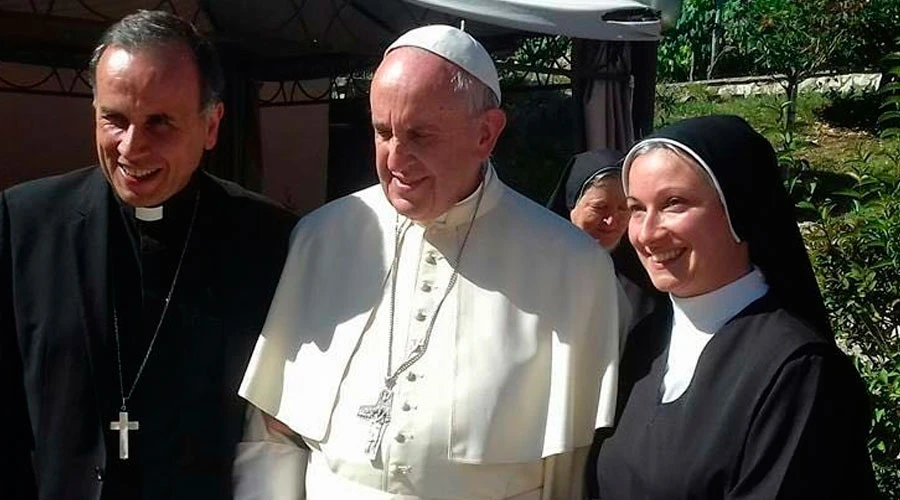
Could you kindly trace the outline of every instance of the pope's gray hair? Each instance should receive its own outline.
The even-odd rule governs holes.
[[[499,102],[496,95],[489,87],[466,71],[459,67],[455,67],[450,80],[451,91],[457,94],[463,94],[467,101],[469,111],[472,115],[492,109],[499,108]]]

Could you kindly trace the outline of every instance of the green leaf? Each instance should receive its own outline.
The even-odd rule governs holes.
[[[878,92],[884,94],[892,93],[900,91],[900,82],[890,82],[882,87]]]
[[[849,198],[858,199],[863,195],[853,190],[849,189],[843,189],[837,190],[832,192],[832,194]]]
[[[877,121],[878,123],[882,123],[887,121],[892,120],[900,119],[900,111],[889,111],[882,114],[879,117]]]

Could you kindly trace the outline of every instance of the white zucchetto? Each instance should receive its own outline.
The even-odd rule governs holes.
[[[429,25],[411,30],[402,35],[387,48],[385,55],[397,48],[404,47],[415,47],[428,51],[449,61],[467,72],[484,84],[495,94],[498,104],[502,100],[497,71],[492,59],[486,50],[480,43],[467,33],[455,27],[444,25]]]

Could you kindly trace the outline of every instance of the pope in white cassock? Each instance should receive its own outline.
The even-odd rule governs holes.
[[[508,188],[497,176],[488,159],[505,124],[496,69],[484,48],[465,32],[446,26],[430,26],[409,31],[390,46],[374,77],[370,94],[379,184],[333,202],[304,218],[295,228],[289,254],[273,304],[239,392],[253,404],[236,462],[235,482],[237,499],[386,499],[566,499],[580,496],[584,460],[595,428],[613,423],[618,347],[617,291],[611,260],[603,250],[577,228]]]

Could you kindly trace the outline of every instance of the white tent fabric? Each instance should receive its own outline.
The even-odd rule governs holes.
[[[658,16],[636,16],[635,20],[626,14],[648,11],[649,1],[641,2],[632,0],[405,0],[409,3],[455,15],[488,24],[529,32],[564,35],[569,37],[599,40],[632,41],[651,41],[660,39],[661,26]],[[605,19],[609,15],[618,20]]]

